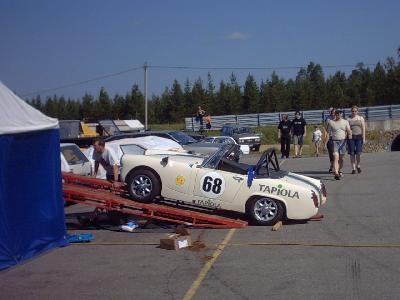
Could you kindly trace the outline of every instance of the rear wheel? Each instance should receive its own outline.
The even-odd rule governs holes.
[[[282,204],[277,200],[265,197],[258,197],[260,198],[255,198],[248,200],[247,207],[246,211],[251,221],[256,225],[265,225],[269,226],[274,224],[281,220],[284,214],[284,209]]]
[[[133,172],[129,177],[127,181],[128,189],[129,194],[131,199],[135,200],[148,203],[152,202],[155,197],[160,195],[161,189],[161,184],[159,180],[156,175],[152,171],[144,169],[138,169]]]

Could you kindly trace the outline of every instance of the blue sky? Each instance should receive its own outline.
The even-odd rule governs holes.
[[[311,61],[325,65],[335,65],[383,62],[389,56],[397,57],[396,49],[400,46],[400,1],[214,1],[133,1],[108,1],[96,0],[44,1],[0,0],[0,80],[20,95],[64,85],[142,65],[147,61],[149,65],[219,67],[268,67],[305,66]],[[76,98],[87,92],[97,95],[103,85],[112,96],[116,93],[125,94],[135,82],[143,87],[143,70],[137,70],[117,76],[78,86],[42,93],[42,97],[53,94]],[[191,70],[149,69],[149,94],[159,94],[177,78],[182,84],[187,77],[192,82],[200,76],[206,82],[207,70]],[[269,77],[272,70],[241,70],[234,71],[242,85],[248,73],[252,73],[258,82]],[[228,80],[231,70],[210,70],[216,86],[222,80]],[[277,74],[287,79],[295,76],[297,70],[279,70]],[[331,74],[335,69],[324,69],[325,74]]]

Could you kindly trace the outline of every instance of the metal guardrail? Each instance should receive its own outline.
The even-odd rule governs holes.
[[[295,111],[288,112],[270,113],[235,115],[212,116],[212,130],[220,130],[224,124],[236,124],[250,127],[271,126],[277,126],[283,114],[288,114],[290,119],[294,118]],[[365,119],[370,120],[400,119],[400,105],[387,105],[385,106],[360,107],[359,112]],[[321,124],[329,114],[329,110],[311,110],[302,112],[304,118],[308,124]],[[196,117],[185,118],[185,125],[187,130],[199,131],[200,127],[200,123],[196,121]],[[351,108],[345,108],[343,109],[345,117],[351,115]]]

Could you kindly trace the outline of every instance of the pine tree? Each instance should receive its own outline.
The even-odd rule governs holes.
[[[95,118],[95,114],[94,112],[95,108],[94,107],[94,103],[93,96],[92,96],[89,94],[85,93],[85,94],[82,99],[81,117],[79,118],[85,121],[87,121],[91,120]]]
[[[183,109],[183,115],[186,117],[192,117],[195,115],[195,111],[191,108],[193,108],[192,90],[189,79],[187,79],[185,80],[184,89],[184,105],[182,109]]]
[[[126,102],[124,97],[117,94],[116,94],[113,100],[113,107],[112,112],[113,110],[113,119],[128,119],[126,115]]]
[[[215,86],[214,84],[210,73],[207,74],[207,79],[208,83],[206,93],[206,101],[205,106],[207,107],[208,113],[210,113],[214,111],[216,111],[216,107],[217,105],[215,99]]]
[[[259,95],[259,90],[256,82],[254,78],[251,74],[248,74],[248,75],[245,82],[243,95],[242,99],[242,112],[245,113],[257,113],[259,110],[260,102]]]
[[[96,108],[95,113],[98,120],[111,119],[112,119],[112,103],[107,92],[103,86],[100,91],[98,100],[96,103]]]
[[[192,94],[192,104],[195,106],[191,109],[196,112],[197,112],[197,107],[200,106],[201,106],[206,112],[209,108],[205,106],[206,100],[206,92],[203,86],[203,83],[200,77],[195,82],[193,86],[191,94]]]
[[[228,84],[228,88],[229,96],[231,100],[232,105],[231,103],[232,113],[235,114],[241,114],[242,100],[241,90],[234,73],[231,73],[230,78],[230,83]]]
[[[185,101],[183,92],[181,87],[178,81],[176,80],[175,79],[171,90],[170,99],[172,105],[171,118],[171,122],[182,122],[183,118],[185,117],[183,114],[183,108],[182,110]]]

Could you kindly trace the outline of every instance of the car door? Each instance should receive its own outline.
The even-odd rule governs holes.
[[[247,179],[245,175],[236,174],[229,172],[218,170],[202,167],[196,169],[196,175],[193,190],[193,195],[202,199],[206,200],[210,200],[220,202],[232,202],[235,198],[240,189],[244,183]]]
[[[163,192],[167,197],[179,200],[185,200],[191,192],[189,188],[193,182],[195,166],[182,163],[169,163],[164,169],[164,174],[168,174],[170,175],[163,178]]]

